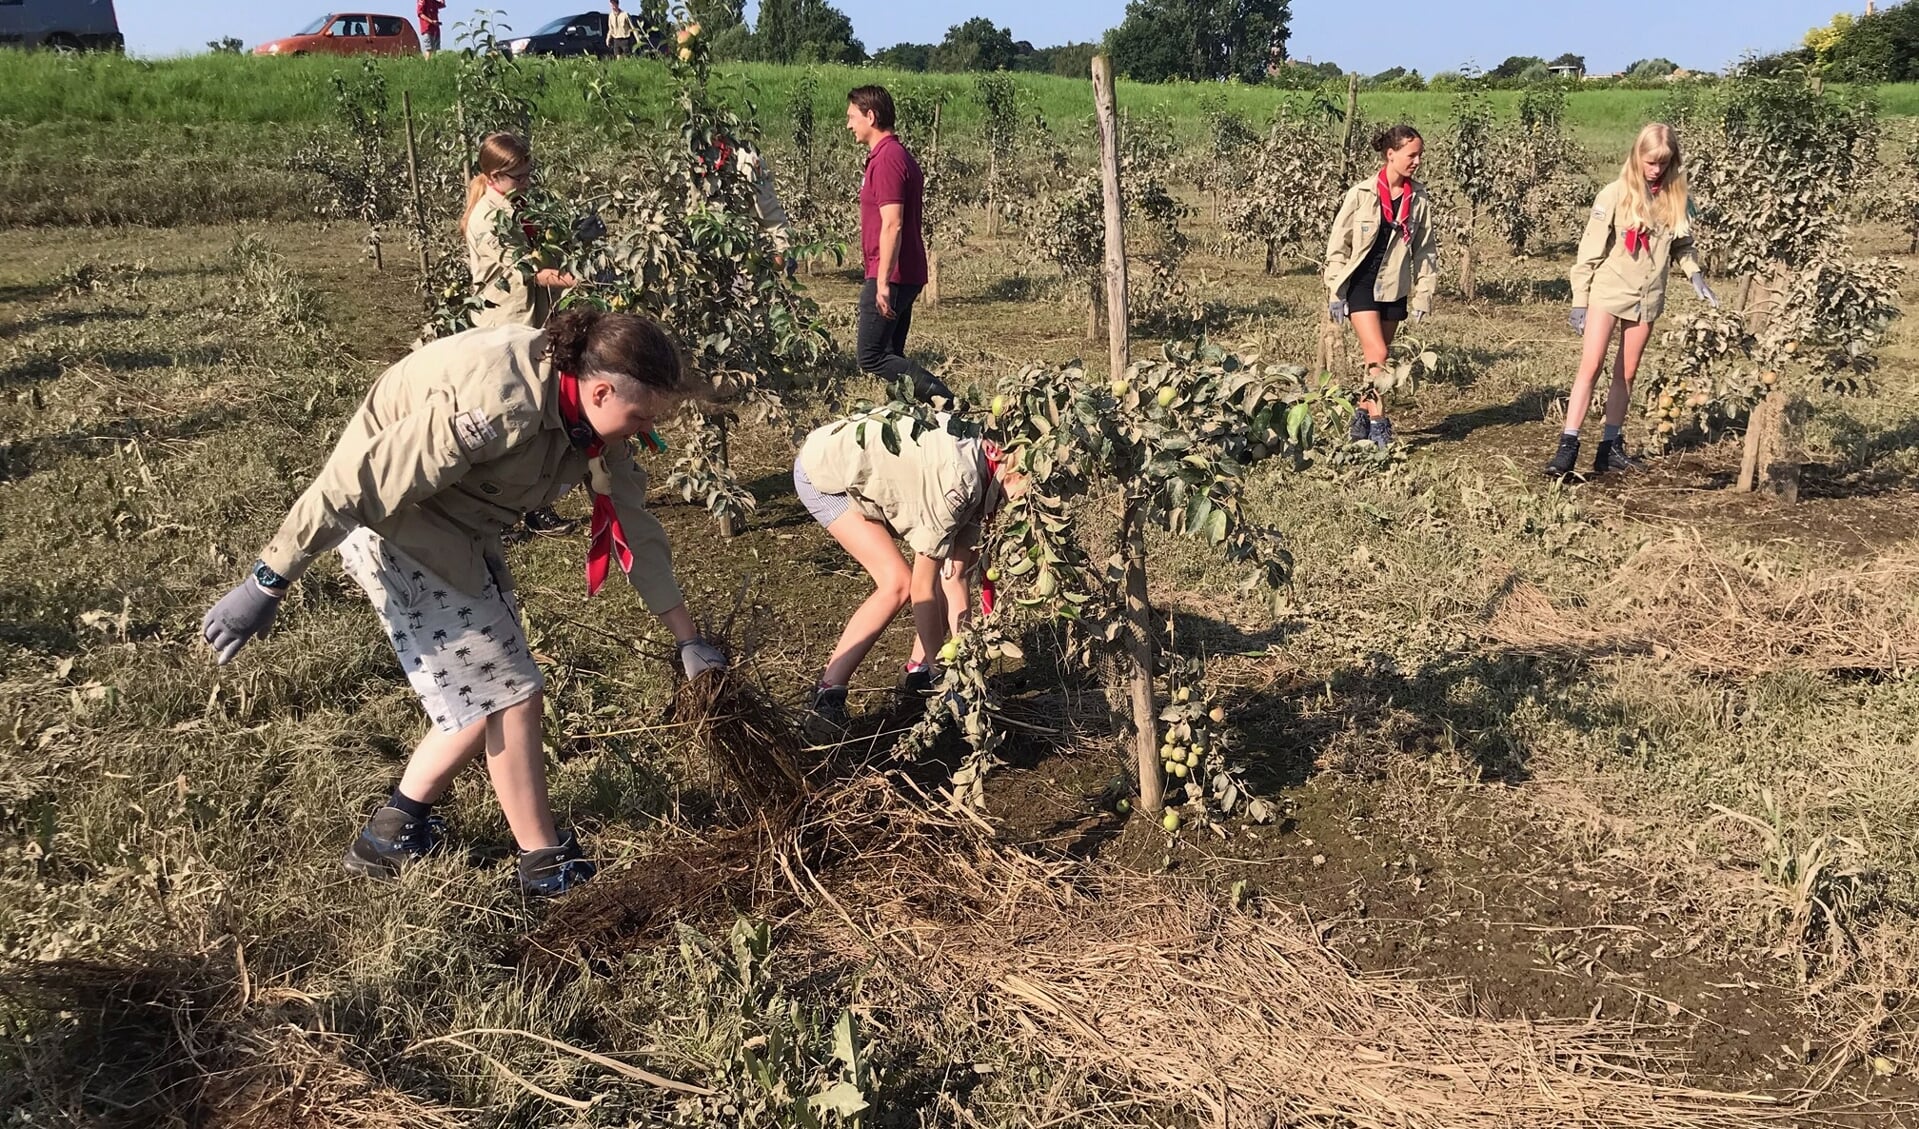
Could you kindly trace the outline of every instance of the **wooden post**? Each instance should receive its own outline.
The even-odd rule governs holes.
[[[1110,63],[1104,55],[1098,55],[1092,60],[1092,72],[1101,148],[1101,170],[1104,205],[1106,308],[1109,336],[1109,371],[1111,379],[1120,379],[1129,365],[1127,286],[1127,269],[1123,226],[1124,208],[1119,177],[1119,142],[1115,92]]]
[[[1346,109],[1341,136],[1339,162],[1340,173],[1338,183],[1343,193],[1352,179],[1352,143],[1358,115],[1359,76],[1351,73],[1348,77]],[[1324,374],[1334,371],[1336,361],[1342,351],[1343,327],[1328,309],[1322,311],[1317,352],[1318,370]],[[1272,274],[1276,267],[1273,250],[1269,245],[1267,273]]]
[[[1802,403],[1790,399],[1785,389],[1776,387],[1757,400],[1749,415],[1740,471],[1735,488],[1739,492],[1767,490],[1788,503],[1797,502],[1800,468],[1795,457],[1804,411]],[[1756,336],[1762,334],[1777,310],[1777,305],[1787,286],[1783,274],[1749,276],[1745,288],[1748,330]]]
[[[470,181],[474,174],[472,162],[473,147],[467,131],[463,102],[459,100],[456,92],[455,112],[456,120],[456,130],[459,136],[462,150],[462,172],[463,182]]]
[[[411,109],[410,91],[402,91],[404,137],[406,142],[407,167],[416,240],[418,247],[420,284],[423,294],[427,289],[430,264],[427,243],[427,233],[418,176],[415,134]]]
[[[927,249],[927,282],[921,295],[922,302],[928,309],[937,308],[940,296],[939,277],[939,252],[932,244],[933,240],[929,237]],[[929,157],[930,179],[938,183],[938,178],[940,133],[943,102],[937,100],[934,106]],[[930,235],[938,235],[936,228]]]
[[[1139,492],[1130,492],[1122,519],[1120,538],[1126,606],[1126,665],[1134,754],[1141,809],[1151,815],[1165,806],[1164,783],[1157,745],[1157,709],[1154,699],[1155,641],[1147,581],[1145,537],[1147,498]],[[1108,326],[1110,379],[1119,379],[1129,368],[1128,314],[1123,201],[1119,176],[1119,140],[1114,81],[1109,60],[1101,54],[1093,58],[1091,67],[1100,140],[1105,236],[1106,317]]]

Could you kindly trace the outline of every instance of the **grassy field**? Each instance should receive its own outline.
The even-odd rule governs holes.
[[[268,223],[49,226],[59,197],[131,195],[159,210],[179,168],[228,194],[196,205],[241,214],[249,194],[283,191],[259,139],[324,124],[323,68],[307,60],[57,61],[0,53],[0,67],[98,67],[101,87],[144,73],[175,93],[55,97],[0,81],[13,225],[0,271],[0,1063],[0,1106],[15,1125],[801,1125],[789,1106],[859,1072],[837,1057],[839,1017],[854,1016],[869,1125],[1064,1126],[1270,1124],[1899,1126],[1919,1117],[1919,803],[1910,780],[1919,740],[1916,330],[1902,321],[1866,394],[1814,400],[1805,498],[1795,507],[1730,492],[1737,437],[1661,457],[1646,474],[1565,488],[1540,479],[1579,344],[1564,328],[1562,260],[1491,255],[1472,303],[1446,288],[1419,338],[1453,362],[1398,408],[1403,459],[1258,470],[1252,516],[1280,530],[1299,565],[1282,613],[1238,590],[1240,575],[1182,542],[1154,541],[1154,597],[1183,653],[1202,654],[1254,780],[1283,818],[1169,835],[1107,802],[1122,765],[1097,687],[1048,676],[1052,630],[1026,624],[1027,667],[1004,675],[1020,739],[990,783],[986,829],[917,798],[944,778],[937,764],[891,778],[858,773],[796,840],[833,845],[808,871],[738,865],[733,886],[663,922],[582,891],[557,911],[512,896],[507,834],[483,779],[463,779],[446,807],[459,848],[388,886],[347,879],[337,857],[419,734],[417,709],[359,594],[329,561],[299,585],[277,631],[227,669],[210,666],[195,629],[310,476],[370,380],[410,346],[419,308],[406,253],[373,273],[351,228],[284,216]],[[579,587],[579,543],[539,540],[511,550],[549,692],[555,806],[609,865],[702,859],[740,833],[697,748],[662,716],[672,690],[650,619],[618,585],[589,602]],[[733,455],[763,508],[730,542],[695,508],[656,497],[696,609],[721,617],[746,584],[745,637],[773,694],[797,702],[866,582],[791,496],[792,435],[875,389],[855,377],[790,389],[791,425],[741,427]],[[915,314],[915,352],[975,393],[1024,364],[1091,355],[1078,298],[1022,257],[1017,233],[973,237],[944,256],[942,304]],[[1226,251],[1201,208],[1185,273],[1215,340],[1287,360],[1312,356],[1323,290],[1308,269],[1271,276]],[[853,700],[878,755],[903,624],[869,662]],[[842,345],[851,338],[857,278],[827,268],[806,277]],[[303,119],[296,84],[251,84],[281,117],[246,118],[238,67],[272,67],[322,91]],[[1625,97],[1574,106],[1601,131],[1642,112]],[[69,140],[61,180],[20,153]],[[426,100],[436,65],[402,63]],[[557,67],[551,137],[567,135]],[[153,184],[108,180],[145,161]],[[711,1093],[663,1089],[633,1066]]]

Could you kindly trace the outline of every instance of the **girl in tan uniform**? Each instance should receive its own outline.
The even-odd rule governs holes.
[[[467,247],[470,274],[480,306],[471,316],[475,329],[512,324],[537,329],[544,325],[552,310],[555,291],[576,286],[575,278],[554,268],[539,268],[529,282],[520,266],[534,251],[531,228],[513,219],[514,197],[530,184],[534,166],[529,147],[518,135],[494,132],[483,139],[478,153],[478,171],[469,183],[460,229]],[[528,512],[523,521],[526,531],[545,536],[565,536],[577,529],[577,522],[563,518],[549,506]]]
[[[924,430],[916,437],[900,432],[898,454],[889,451],[878,435],[878,424],[863,429],[857,417],[824,425],[807,435],[792,472],[797,496],[810,512],[868,573],[876,587],[845,626],[815,690],[814,712],[823,722],[843,726],[847,721],[846,701],[849,681],[873,645],[903,606],[911,602],[916,638],[900,689],[923,695],[932,685],[931,659],[971,611],[969,576],[978,558],[984,524],[1006,498],[1022,495],[1027,481],[991,440],[953,435],[943,427]],[[915,553],[910,564],[894,542],[902,538]]]
[[[1410,316],[1417,323],[1430,313],[1438,276],[1437,242],[1425,189],[1412,179],[1423,158],[1423,140],[1412,126],[1401,124],[1379,133],[1373,144],[1384,160],[1379,174],[1350,188],[1343,198],[1328,241],[1324,277],[1331,291],[1328,309],[1331,318],[1349,320],[1360,342],[1368,376],[1349,438],[1384,446],[1392,441],[1392,430],[1376,381],[1383,371],[1397,328]]]
[[[674,577],[667,534],[645,507],[646,476],[632,459],[629,442],[675,408],[682,394],[682,366],[676,346],[654,322],[634,315],[582,310],[556,315],[544,332],[520,326],[475,329],[427,344],[390,368],[376,381],[312,484],[299,498],[247,577],[207,611],[202,632],[222,664],[271,627],[287,588],[325,551],[338,549],[345,571],[366,591],[431,725],[388,801],[357,836],[342,862],[351,873],[394,874],[436,847],[439,824],[430,813],[461,771],[482,752],[505,817],[519,848],[519,880],[528,894],[557,894],[594,873],[572,832],[558,832],[549,806],[541,732],[542,675],[526,644],[500,537],[526,510],[549,504],[583,480],[592,496],[593,520],[586,565],[588,592],[595,593],[617,563],[644,602],[677,638],[688,678],[725,663],[718,650],[700,640]]]
[[[1694,254],[1686,180],[1678,140],[1669,126],[1654,122],[1641,129],[1616,180],[1599,191],[1579,247],[1571,275],[1572,305],[1568,323],[1583,336],[1584,349],[1568,404],[1564,429],[1546,473],[1559,479],[1573,475],[1579,452],[1579,436],[1598,375],[1617,331],[1620,344],[1613,378],[1607,394],[1601,444],[1592,463],[1594,475],[1635,466],[1625,453],[1622,435],[1633,379],[1656,320],[1663,310],[1667,275],[1675,259],[1701,299],[1717,307],[1718,302]]]

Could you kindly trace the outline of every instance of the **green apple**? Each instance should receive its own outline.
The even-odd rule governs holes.
[[[1176,398],[1176,393],[1174,389],[1170,387],[1162,387],[1157,396],[1157,403],[1162,407],[1167,407],[1171,405]]]
[[[1178,811],[1168,809],[1164,814],[1161,821],[1162,826],[1166,831],[1175,833],[1179,831],[1182,821]]]

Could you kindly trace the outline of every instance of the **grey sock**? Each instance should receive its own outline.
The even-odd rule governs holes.
[[[1624,425],[1616,425],[1608,424],[1604,425],[1602,438],[1604,442],[1611,443],[1620,439]]]

